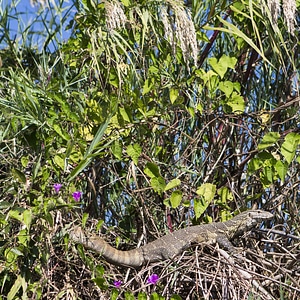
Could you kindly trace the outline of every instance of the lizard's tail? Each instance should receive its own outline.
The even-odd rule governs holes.
[[[134,267],[138,267],[144,264],[144,259],[141,249],[135,249],[127,251],[121,251],[114,248],[108,244],[105,240],[98,236],[90,234],[87,236],[79,226],[70,231],[69,235],[70,239],[77,243],[83,244],[85,247],[90,249],[102,255],[107,261],[116,265],[122,265]]]

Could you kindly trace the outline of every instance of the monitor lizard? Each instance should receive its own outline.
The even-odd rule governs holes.
[[[219,222],[187,227],[161,237],[141,247],[132,250],[124,251],[118,250],[109,245],[104,239],[94,234],[84,232],[80,227],[76,227],[69,232],[70,239],[77,243],[83,244],[87,248],[99,253],[109,262],[116,265],[130,266],[136,268],[149,263],[160,261],[171,258],[181,253],[193,244],[201,243],[204,244],[213,244],[218,243],[220,247],[226,250],[232,255],[237,254],[237,249],[232,245],[230,241],[248,231],[263,221],[271,219],[274,216],[268,212],[260,210],[250,210],[241,213],[230,220],[223,222]]]

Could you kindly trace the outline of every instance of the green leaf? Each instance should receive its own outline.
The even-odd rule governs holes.
[[[103,276],[105,273],[105,269],[103,265],[97,265],[95,269],[96,275],[99,276]]]
[[[121,240],[122,241],[121,237],[117,236],[115,239],[116,248],[118,248],[120,244]]]
[[[218,62],[217,58],[213,57],[213,58],[208,59],[209,64],[211,65],[214,70],[215,71],[216,71],[218,75],[220,75],[221,78],[223,78],[225,73],[226,73],[227,69],[228,69],[226,65],[222,65]]]
[[[128,7],[130,5],[130,1],[128,0],[121,0],[122,4],[126,7]]]
[[[150,299],[151,300],[164,300],[166,299],[162,296],[161,296],[155,292],[151,294]]]
[[[29,160],[29,157],[27,156],[23,156],[21,159],[21,163],[23,168],[26,168],[28,164]]]
[[[13,177],[20,182],[24,184],[26,183],[26,178],[24,173],[15,168],[13,168],[11,172],[12,172]]]
[[[210,202],[205,201],[204,197],[203,197],[199,199],[198,198],[194,199],[194,210],[196,219],[198,219],[204,212],[207,208],[209,206]]]
[[[227,105],[231,107],[232,111],[232,112],[239,113],[243,112],[245,108],[245,103],[244,98],[237,93],[235,92],[233,92],[231,96],[226,103]]]
[[[59,133],[59,137],[60,135],[64,140],[68,141],[70,140],[70,136],[65,132],[63,132],[60,126],[61,125],[55,124],[53,124],[53,128],[58,135]]]
[[[78,251],[80,258],[84,261],[86,261],[86,257],[84,247],[83,249],[83,245],[79,244],[78,243],[77,250]]]
[[[231,191],[230,191],[228,187],[223,187],[218,190],[218,195],[220,195],[221,199],[221,204],[222,202],[225,206],[227,203],[227,201],[232,201],[233,199],[233,195]]]
[[[145,167],[144,172],[147,176],[151,178],[157,177],[161,176],[160,175],[159,167],[156,164],[148,162]]]
[[[119,160],[123,159],[122,158],[122,148],[120,142],[117,140],[116,139],[112,145],[111,150],[114,156]]]
[[[112,300],[117,300],[119,295],[119,293],[118,289],[114,288],[113,287],[111,291],[110,298]]]
[[[84,228],[88,219],[89,215],[88,213],[83,213],[82,220],[82,225]]]
[[[196,108],[199,112],[201,115],[203,112],[203,107],[200,102],[199,104],[197,104]]]
[[[268,166],[265,166],[260,174],[261,181],[265,189],[266,188],[270,186],[270,185],[273,181],[273,179],[275,171],[272,167]]]
[[[259,153],[258,153],[257,157],[261,160],[262,163],[266,163],[264,162],[270,160],[274,159],[274,158],[273,154],[267,151],[263,151]]]
[[[143,92],[142,95],[144,95],[148,93],[150,91],[151,91],[154,84],[153,80],[148,78],[145,81],[143,88]]]
[[[191,201],[186,199],[185,198],[182,202],[182,206],[186,207],[190,207],[191,205]]]
[[[94,152],[96,147],[100,142],[105,132],[110,121],[111,117],[107,117],[106,121],[100,125],[98,130],[97,131],[93,140],[86,152],[85,154],[85,158],[86,158],[93,152]]]
[[[114,73],[116,72],[110,72],[109,75],[109,83],[116,88],[120,87],[119,86],[119,79],[117,75],[117,74]]]
[[[64,170],[65,166],[65,159],[60,156],[62,155],[55,155],[53,159],[53,160],[58,167],[60,167],[61,170]]]
[[[285,139],[282,145],[280,150],[282,155],[283,155],[288,163],[289,164],[291,163],[295,156],[296,150],[300,140],[300,135],[296,133],[288,133],[290,134],[286,135]]]
[[[97,278],[92,279],[101,290],[106,290],[108,287],[106,283],[106,282],[105,278],[101,277],[95,277]]]
[[[0,210],[2,210],[12,206],[13,204],[7,201],[0,201]]]
[[[23,216],[23,221],[28,230],[30,229],[32,218],[32,211],[28,209],[26,209],[25,211],[24,209]]]
[[[117,300],[119,295],[119,291],[115,288],[113,288],[111,292],[111,294],[110,299],[113,300]]]
[[[9,211],[9,215],[10,217],[15,219],[21,222],[23,221],[23,213],[25,209],[23,208],[17,208],[19,207],[15,208]]]
[[[124,121],[128,122],[129,124],[131,121],[131,120],[127,111],[126,108],[122,107],[121,108],[120,106],[119,111]]]
[[[182,191],[178,190],[174,191],[173,191],[170,198],[170,201],[172,208],[176,208],[180,205],[182,198]]]
[[[78,174],[88,166],[95,156],[91,154],[93,153],[91,152],[95,151],[96,146],[100,143],[101,138],[102,138],[111,119],[111,117],[108,117],[105,122],[106,123],[101,124],[92,142],[87,150],[83,159],[77,166],[77,167],[72,170],[68,178],[68,181],[72,181]],[[107,147],[113,140],[110,141],[106,143],[108,144],[103,145],[103,148]],[[96,153],[102,150],[102,147],[100,150],[96,151]]]
[[[15,295],[17,294],[19,290],[22,286],[25,287],[26,285],[25,279],[19,275],[18,276],[10,290],[10,291],[7,295],[7,300],[11,300],[15,299]]]
[[[140,145],[136,143],[133,145],[129,145],[127,148],[127,153],[131,158],[136,165],[138,164],[138,159],[142,151],[142,149]]]
[[[38,157],[37,161],[36,162],[33,166],[33,173],[32,171],[33,175],[32,173],[34,179],[38,177],[37,176],[39,172],[39,171],[41,168],[41,160],[43,159],[43,155],[41,153]]]
[[[18,239],[20,243],[21,244],[25,246],[26,248],[27,246],[27,244],[29,240],[29,235],[27,234],[27,230],[25,229],[22,230],[21,229],[18,235]]]
[[[165,190],[166,191],[176,187],[180,185],[181,183],[180,179],[179,179],[176,178],[172,180],[166,185]]]
[[[133,294],[131,292],[127,291],[123,294],[125,295],[125,300],[135,300],[135,298]]]
[[[169,91],[169,95],[171,103],[174,104],[174,103],[177,99],[179,95],[179,90],[174,88],[171,88]]]
[[[193,119],[195,116],[195,108],[191,107],[187,107],[187,110]]]
[[[198,219],[203,213],[207,208],[213,199],[215,195],[216,191],[216,186],[212,184],[208,183],[204,183],[197,189],[196,193],[202,197],[199,199],[195,199],[194,202],[194,208],[196,219]]]
[[[204,198],[206,202],[211,202],[213,199],[215,195],[216,191],[216,186],[213,184],[208,183],[204,183],[197,189],[196,193]]]
[[[285,162],[281,162],[283,161],[278,160],[275,165],[275,168],[281,181],[284,181],[288,170],[288,164]]]
[[[163,198],[163,204],[167,207],[171,207],[170,199],[169,198],[165,198],[164,200]]]
[[[163,179],[160,175],[159,177],[155,177],[151,178],[150,183],[154,191],[158,193],[160,195],[161,195],[165,188],[166,184],[164,178]]]
[[[221,58],[218,60],[214,57],[209,59],[209,63],[216,72],[220,75],[221,79],[223,78],[228,69],[229,68],[234,69],[234,68],[236,64],[237,60],[235,57],[231,57],[223,54]]]
[[[277,132],[268,132],[263,138],[261,142],[258,146],[258,150],[266,149],[267,148],[273,145],[277,142],[280,137],[280,134]]]
[[[101,229],[101,228],[104,223],[104,221],[103,220],[99,220],[97,223],[96,228],[97,231]]]
[[[138,293],[138,300],[147,300],[147,294],[145,292],[142,292]]]
[[[171,300],[182,300],[182,298],[178,295],[172,295],[170,299]]]
[[[227,98],[229,98],[233,91],[233,83],[230,81],[223,81],[225,82],[220,82],[219,84],[219,88],[222,92],[223,91]]]
[[[216,81],[217,73],[216,74],[213,70],[209,70],[209,71],[202,74],[201,74],[200,78],[204,81],[204,84],[210,83],[209,85],[211,88],[214,87]]]
[[[7,263],[11,265],[12,264],[15,262],[19,255],[15,252],[17,251],[13,251],[13,249],[7,248],[6,250],[5,248],[4,255],[5,259]],[[21,254],[22,256],[22,253]]]

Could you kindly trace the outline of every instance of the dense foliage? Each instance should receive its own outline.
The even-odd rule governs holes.
[[[95,299],[102,297],[134,299],[133,297],[157,299],[187,297],[212,297],[220,292],[200,285],[195,288],[194,273],[188,273],[194,285],[181,285],[189,260],[146,268],[136,272],[108,265],[79,246],[75,247],[68,239],[68,229],[75,224],[105,230],[107,239],[111,237],[113,246],[125,249],[146,243],[168,232],[193,224],[230,219],[233,212],[254,207],[272,211],[276,216],[271,223],[278,231],[274,241],[281,238],[283,232],[291,235],[270,247],[272,251],[291,254],[290,271],[285,273],[286,263],[275,272],[276,257],[271,255],[265,260],[272,271],[263,275],[273,283],[264,287],[264,292],[246,284],[239,287],[247,295],[258,295],[263,299],[283,298],[296,299],[300,294],[299,262],[293,260],[299,253],[299,167],[299,19],[297,14],[290,17],[285,6],[290,2],[293,15],[293,1],[284,1],[281,12],[276,7],[276,1],[214,1],[130,1],[74,1],[68,6],[62,0],[34,3],[39,6],[33,25],[22,26],[22,14],[16,13],[17,2],[3,3],[1,8],[0,43],[0,108],[0,237],[0,278],[2,299],[40,299],[44,298]],[[18,20],[18,32],[14,37],[11,31],[11,19]],[[70,30],[70,37],[62,42],[64,30]],[[146,281],[157,272],[161,280]]]

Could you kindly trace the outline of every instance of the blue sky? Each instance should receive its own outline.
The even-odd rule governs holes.
[[[70,18],[66,21],[63,21],[65,15],[71,13],[74,17],[75,10],[72,0],[53,0],[48,2],[57,7],[55,10],[51,10],[46,7],[44,9],[40,6],[31,6],[30,0],[2,0],[1,5],[0,18],[3,19],[3,15],[8,11],[8,21],[10,36],[10,40],[18,40],[20,46],[25,36],[27,45],[36,45],[40,51],[50,33],[51,34],[55,34],[58,41],[62,42],[67,40],[70,36],[71,30],[66,30],[66,26],[68,25]],[[53,51],[55,50],[55,44],[53,43],[48,44],[48,50]],[[61,23],[63,23],[62,30],[57,32],[56,29],[59,28]],[[1,48],[5,47],[5,38],[0,45]],[[0,28],[0,34],[2,33],[1,26]]]

